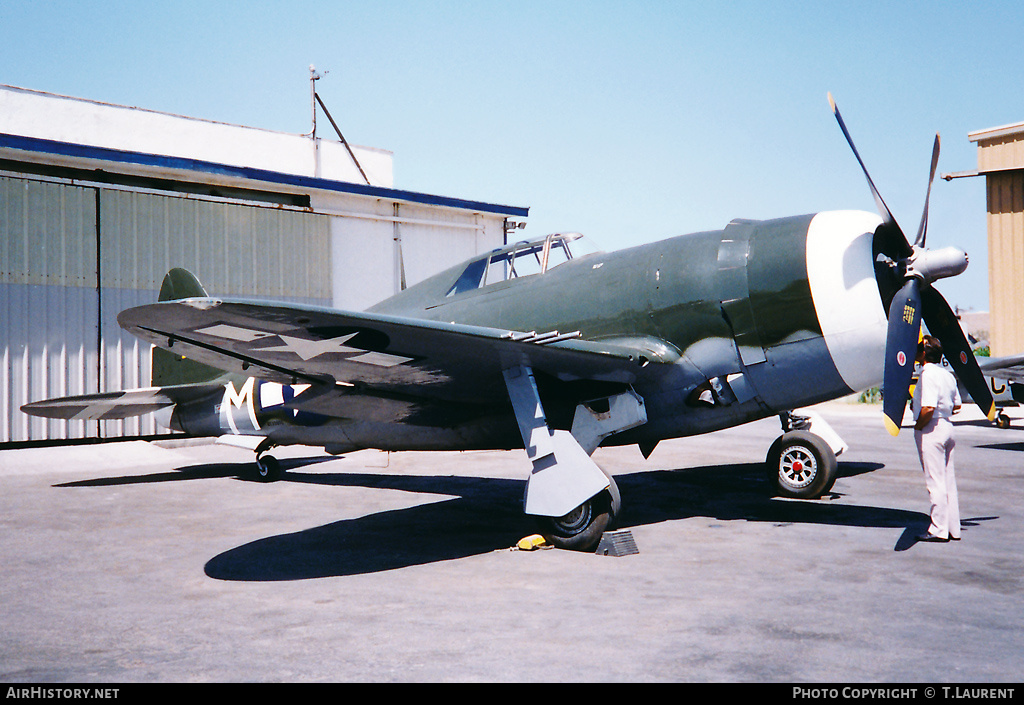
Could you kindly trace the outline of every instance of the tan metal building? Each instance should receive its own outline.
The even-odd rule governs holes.
[[[1010,125],[976,131],[969,134],[969,139],[978,144],[978,174],[986,176],[988,248],[989,263],[990,333],[991,355],[1004,356],[1024,352],[1024,122]]]

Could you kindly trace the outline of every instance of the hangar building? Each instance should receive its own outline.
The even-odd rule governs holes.
[[[978,144],[978,174],[986,177],[990,304],[990,342],[992,356],[1007,356],[1024,352],[1024,122],[981,130],[969,134],[969,140]]]
[[[119,329],[115,315],[125,308],[155,301],[164,274],[174,266],[193,271],[211,294],[283,300],[359,310],[464,259],[504,244],[507,230],[528,215],[527,209],[394,189],[390,152],[307,135],[288,134],[51,94],[9,86],[0,87],[0,443],[73,438],[144,436],[160,432],[151,415],[120,421],[61,421],[26,416],[19,407],[31,400],[150,386],[150,347]]]

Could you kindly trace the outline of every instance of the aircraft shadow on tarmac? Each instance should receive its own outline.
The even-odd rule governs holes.
[[[224,478],[234,478],[242,480],[252,479],[254,464],[250,463],[228,463],[206,464],[177,468],[173,470],[145,475],[130,475],[82,480],[56,484],[55,487],[92,487],[142,484]],[[283,468],[296,467],[331,461],[334,457],[311,457],[309,458],[294,459],[280,462]]]
[[[976,447],[989,449],[1015,451],[1024,451],[1024,441],[1019,442],[999,443],[978,445]]]
[[[525,481],[475,477],[444,477],[351,473],[307,473],[289,469],[283,480],[338,487],[366,487],[455,496],[448,499],[336,522],[296,532],[263,538],[225,552],[209,560],[204,571],[213,579],[237,581],[285,581],[364,574],[473,556],[511,547],[524,536],[536,531],[531,519],[520,512]],[[891,508],[834,504],[828,501],[791,501],[769,498],[762,463],[752,463],[633,473],[615,477],[626,506],[615,528],[623,529],[698,516],[712,517],[724,521],[747,521],[893,528],[904,530],[894,550],[904,550],[915,542],[912,538],[928,524],[927,514]],[[847,477],[879,469],[881,464],[840,463],[840,475]]]
[[[524,536],[536,531],[532,520],[520,511],[526,481],[479,477],[439,476],[412,476],[399,474],[302,472],[304,466],[325,462],[333,458],[300,458],[281,461],[287,471],[281,481],[339,487],[362,487],[451,496],[444,499],[256,540],[213,557],[204,568],[210,578],[235,581],[285,581],[364,574],[473,556],[511,547]],[[905,550],[916,544],[916,536],[928,526],[928,515],[916,511],[818,501],[793,501],[770,497],[762,462],[640,472],[615,476],[625,507],[614,528],[623,529],[700,516],[721,520],[830,525],[904,529],[893,550]],[[56,487],[102,486],[229,478],[245,479],[251,471],[252,463],[200,464],[160,473],[103,478],[64,483]],[[839,463],[839,477],[851,477],[880,469],[881,463]]]

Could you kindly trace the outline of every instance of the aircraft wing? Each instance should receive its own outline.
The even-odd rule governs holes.
[[[186,402],[201,398],[212,393],[223,391],[223,384],[203,384],[186,385],[137,389],[122,391],[56,398],[29,403],[20,408],[26,413],[41,417],[68,420],[111,420],[122,419],[158,410],[180,402]]]
[[[981,369],[985,375],[1024,384],[1024,354],[997,358],[977,358]]]
[[[247,300],[193,298],[145,305],[124,311],[117,317],[121,326],[139,338],[205,364],[275,382],[350,385],[376,394],[389,393],[439,401],[489,403],[508,400],[501,370],[521,363],[564,382],[583,380],[631,384],[660,367],[649,363],[674,362],[680,355],[672,346],[653,338],[589,342],[556,332],[527,332],[327,308]]]

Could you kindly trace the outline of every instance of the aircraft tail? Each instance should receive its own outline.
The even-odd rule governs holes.
[[[152,352],[152,386],[159,387],[210,382],[224,375],[224,371],[197,362],[164,349],[155,347]],[[164,276],[157,301],[172,301],[188,298],[209,296],[197,278],[190,272],[181,268],[173,268]]]
[[[152,387],[148,388],[56,398],[29,403],[21,407],[22,411],[33,416],[66,420],[102,420],[123,419],[163,410],[178,404],[194,402],[217,392],[226,373],[221,370],[207,366],[160,348],[154,348],[152,355]],[[192,297],[206,297],[206,292],[194,275],[183,269],[172,269],[163,279],[158,301],[169,301]]]

